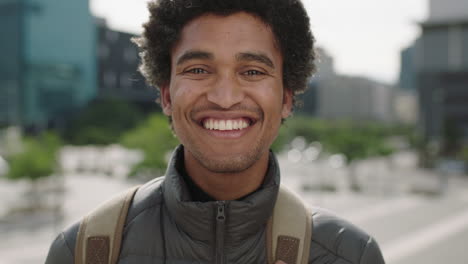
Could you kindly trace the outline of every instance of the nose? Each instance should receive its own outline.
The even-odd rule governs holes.
[[[231,74],[226,74],[226,75],[218,77],[216,81],[209,90],[207,94],[207,99],[211,102],[221,107],[221,108],[228,109],[237,104],[241,102],[244,98],[244,92],[241,86],[234,76],[229,75]]]

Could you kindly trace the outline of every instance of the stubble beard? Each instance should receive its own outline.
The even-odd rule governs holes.
[[[218,157],[213,158],[199,150],[201,149],[196,147],[194,148],[186,148],[200,165],[209,171],[214,173],[227,174],[239,173],[244,171],[250,168],[258,161],[259,161],[263,154],[262,147],[266,143],[263,139],[259,139],[256,143],[254,147],[247,151],[247,153],[236,154],[223,157]]]
[[[179,138],[187,151],[191,154],[198,164],[210,172],[224,174],[240,173],[252,167],[261,158],[265,151],[269,150],[268,140],[264,138],[257,139],[251,147],[242,153],[227,155],[215,155],[211,156],[210,154],[205,152],[203,147],[200,142],[196,142],[193,138],[185,136],[185,133],[178,134],[176,130],[176,134],[183,136],[184,140],[180,137]],[[264,115],[262,111],[259,107],[251,106],[240,105],[230,108],[230,110],[247,111],[254,113],[257,118],[257,122],[264,122]],[[192,109],[190,116],[194,119],[193,116],[198,112],[210,110],[226,111],[215,105],[203,105]],[[228,153],[229,149],[225,151]]]

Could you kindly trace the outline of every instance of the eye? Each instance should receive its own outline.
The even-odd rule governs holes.
[[[193,68],[191,69],[190,69],[186,71],[185,72],[185,73],[198,74],[205,74],[209,72],[204,69],[200,68]]]
[[[260,75],[264,75],[264,73],[257,70],[249,70],[247,71],[243,74],[250,76]]]

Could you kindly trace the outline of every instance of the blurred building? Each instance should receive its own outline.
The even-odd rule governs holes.
[[[394,115],[395,121],[402,124],[415,125],[417,124],[419,117],[419,106],[417,93],[414,91],[410,91],[403,89],[396,89],[394,97]]]
[[[415,45],[411,45],[402,51],[400,55],[400,59],[401,63],[399,80],[398,87],[405,91],[409,91],[416,92],[416,87],[415,62],[416,50]]]
[[[429,0],[429,21],[440,21],[453,20],[457,20],[468,17],[468,5],[466,0]]]
[[[419,107],[417,89],[416,63],[417,49],[418,42],[415,43],[406,48],[401,52],[400,57],[401,64],[400,65],[400,74],[398,84],[398,89],[396,89],[395,94],[394,103],[395,117],[398,122],[408,124],[417,124],[419,116]]]
[[[393,93],[393,87],[363,77],[345,76],[335,73],[333,57],[323,48],[316,48],[317,58],[316,63],[317,71],[309,83],[309,88],[299,99],[303,105],[298,111],[321,118],[326,119],[364,121],[375,121],[390,122],[394,120]]]
[[[5,0],[0,3],[0,33],[3,37],[0,43],[0,91],[0,124],[13,124],[31,128],[39,128],[61,123],[70,111],[85,104],[96,95],[95,24],[89,10],[88,1],[60,0],[44,0],[38,1],[16,0]]]
[[[317,70],[314,76],[313,80],[316,80],[329,79],[337,75],[336,74],[334,67],[334,61],[333,57],[329,54],[327,52],[324,48],[319,47],[317,48],[316,49],[316,64]]]
[[[389,122],[393,121],[393,87],[362,77],[343,76],[337,75],[337,76],[322,80],[318,83],[318,96],[319,100],[318,107],[318,116],[327,119],[347,119],[357,121],[374,121]]]
[[[141,104],[148,103],[153,105],[157,95],[156,89],[148,86],[145,82],[144,77],[137,71],[139,63],[138,50],[136,45],[130,41],[135,35],[113,30],[108,27],[103,19],[97,19],[98,41],[97,55],[98,59],[98,82],[99,98],[104,99],[115,98]]]
[[[323,80],[333,78],[336,74],[334,68],[334,62],[333,57],[329,55],[325,49],[318,46],[315,51],[316,53],[316,58],[315,62],[316,66],[316,71],[312,78],[309,79],[307,90],[302,94],[298,96],[298,101],[300,105],[298,112],[304,113],[308,115],[317,116],[318,114],[318,108],[319,100],[318,93],[319,85]]]
[[[468,2],[464,0],[430,0],[430,16],[425,22],[421,23],[422,33],[414,46],[415,50],[413,58],[417,89],[419,94],[420,110],[420,124],[426,140],[433,142],[437,145],[446,145],[448,141],[468,144]]]

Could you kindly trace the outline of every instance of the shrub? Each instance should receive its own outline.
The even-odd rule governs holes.
[[[104,145],[116,143],[124,132],[135,127],[143,119],[143,114],[136,108],[128,103],[120,101],[113,100],[111,101],[104,101],[91,103],[90,105],[79,114],[76,117],[69,125],[65,133],[65,137],[68,142],[74,145],[86,145],[90,144],[99,145]]]
[[[179,144],[177,139],[173,134],[168,122],[167,117],[158,113],[150,116],[142,123],[137,127],[123,134],[120,141],[123,146],[134,149],[139,149],[143,151],[145,155],[145,159],[139,164],[135,166],[131,174],[134,175],[148,171],[163,171],[166,167],[166,154],[174,149]]]
[[[6,174],[7,178],[15,180],[18,179],[27,179],[34,181],[40,178],[49,176],[54,173],[56,166],[56,153],[61,144],[61,141],[57,135],[49,132],[43,134],[37,138],[26,138],[24,141],[23,151],[13,155],[8,158],[10,167],[8,173]]]

